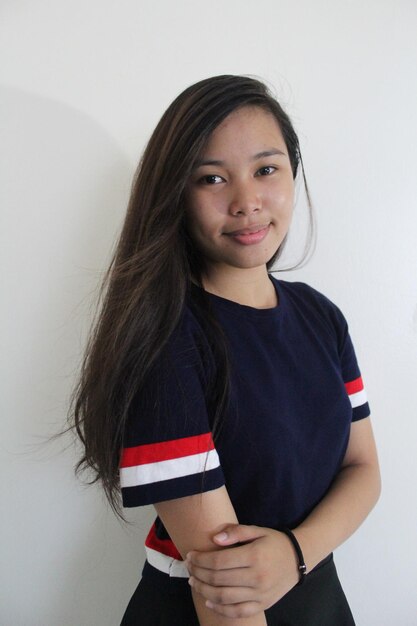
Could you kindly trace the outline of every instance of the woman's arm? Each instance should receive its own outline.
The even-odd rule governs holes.
[[[280,599],[297,581],[295,553],[286,535],[272,529],[253,526],[232,525],[225,528],[227,538],[213,538],[218,545],[230,546],[239,542],[251,542],[235,549],[234,573],[229,570],[230,562],[227,552],[193,552],[189,557],[189,570],[195,581],[194,588],[212,603],[215,611],[222,615],[234,616],[239,601],[239,610],[245,610],[248,615],[264,610]],[[381,484],[378,460],[370,419],[365,419],[352,423],[348,448],[340,471],[326,495],[308,517],[293,531],[299,542],[303,552],[308,571],[353,534],[367,516],[376,503],[380,494]],[[229,593],[228,602],[223,602],[219,594],[226,572],[228,572],[227,585],[234,588],[234,593]],[[246,578],[246,587],[242,588],[241,583],[243,572]]]
[[[219,550],[213,542],[212,537],[230,523],[235,525],[238,521],[225,486],[221,488],[195,495],[168,501],[160,502],[154,505],[159,516],[178,550],[184,559],[189,551],[194,550],[202,551]],[[252,617],[232,619],[219,615],[205,606],[205,598],[192,588],[193,600],[199,620],[201,626],[266,626],[266,620],[263,610]],[[227,590],[223,597],[228,600]],[[237,549],[232,547],[227,552]]]
[[[318,562],[352,535],[365,519],[376,503],[380,495],[381,489],[381,480],[377,453],[370,418],[366,418],[352,423],[348,448],[340,471],[328,493],[307,518],[293,531],[302,547],[308,571],[312,569]]]

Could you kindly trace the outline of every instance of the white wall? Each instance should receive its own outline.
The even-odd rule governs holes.
[[[347,315],[370,397],[383,474],[383,493],[379,505],[356,534],[335,553],[339,572],[359,626],[417,625],[416,563],[416,439],[417,225],[415,192],[417,153],[417,4],[412,0],[266,0],[258,2],[228,0],[159,2],[97,0],[2,2],[0,9],[2,162],[1,173],[3,305],[1,478],[1,548],[0,623],[9,626],[112,626],[118,623],[138,579],[143,557],[141,546],[153,511],[133,511],[134,526],[125,529],[114,519],[97,487],[85,488],[71,475],[77,452],[63,440],[48,445],[42,442],[62,425],[88,325],[97,285],[124,215],[131,177],[146,140],[165,107],[183,88],[201,78],[220,73],[255,73],[273,84],[299,130],[307,174],[319,218],[318,250],[309,265],[289,276],[294,280],[305,280],[331,297]]]

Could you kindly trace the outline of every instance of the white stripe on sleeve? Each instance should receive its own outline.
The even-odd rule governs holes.
[[[366,393],[364,389],[360,391],[349,395],[349,398],[351,402],[352,408],[355,408],[364,404],[367,402],[367,397]]]
[[[124,467],[120,469],[120,481],[121,487],[129,487],[143,485],[200,473],[210,470],[215,469],[221,465],[219,459],[216,449],[209,450],[211,451],[172,459],[128,467]]]
[[[189,578],[190,575],[183,561],[178,560],[166,555],[146,546],[145,547],[146,556],[150,565],[172,577]]]

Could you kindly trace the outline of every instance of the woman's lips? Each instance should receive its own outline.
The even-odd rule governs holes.
[[[255,232],[248,233],[242,234],[238,234],[228,233],[227,235],[233,239],[233,240],[238,242],[244,245],[249,245],[258,243],[262,241],[266,236],[269,230],[270,225],[268,224],[267,226]]]

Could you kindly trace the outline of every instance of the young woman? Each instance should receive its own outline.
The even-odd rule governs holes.
[[[77,468],[91,467],[102,484],[114,510],[120,514],[119,491],[127,508],[153,503],[158,514],[145,544],[147,558],[141,579],[122,620],[123,626],[264,625],[345,626],[355,624],[334,566],[332,551],[353,533],[375,505],[380,491],[379,469],[365,392],[345,318],[333,302],[306,284],[275,279],[271,272],[285,245],[293,211],[295,182],[300,166],[306,183],[297,136],[287,115],[261,82],[248,77],[223,75],[203,80],[185,90],[168,108],[153,133],[139,165],[122,233],[104,284],[102,309],[90,338],[71,414],[86,451]]]

